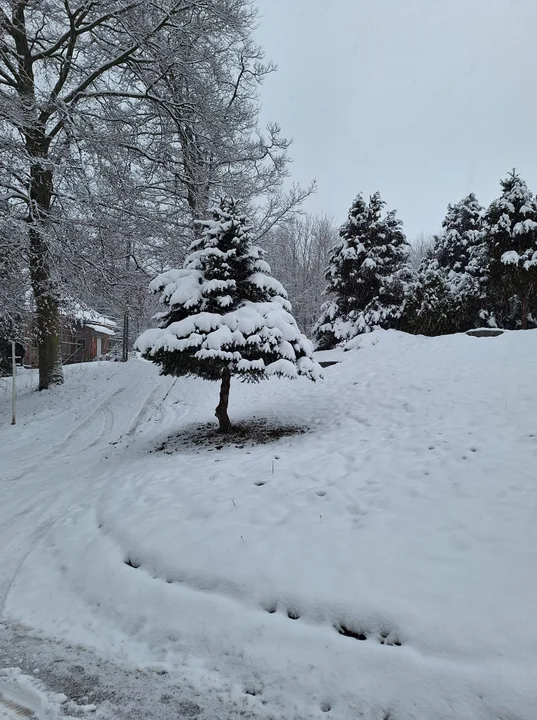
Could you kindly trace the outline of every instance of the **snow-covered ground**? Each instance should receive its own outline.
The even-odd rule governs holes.
[[[0,448],[0,666],[19,667],[0,674],[0,717],[20,717],[14,706],[27,707],[39,718],[74,716],[149,718],[186,717],[369,720],[534,720],[537,703],[537,478],[537,332],[527,330],[489,339],[452,336],[431,339],[384,331],[362,338],[350,352],[323,353],[321,360],[337,359],[321,383],[273,379],[259,385],[232,384],[230,412],[233,421],[255,417],[310,430],[258,446],[241,439],[228,446],[187,445],[180,440],[199,424],[212,421],[218,386],[200,380],[159,378],[153,365],[135,359],[127,365],[102,363],[68,368],[66,384],[53,392],[33,393],[30,378],[19,402],[19,425],[10,427],[9,388],[0,385]]]

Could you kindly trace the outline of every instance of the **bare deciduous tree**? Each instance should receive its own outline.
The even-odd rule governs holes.
[[[0,191],[13,217],[27,228],[21,235],[36,307],[39,355],[39,388],[62,380],[59,352],[61,285],[85,280],[90,288],[99,278],[127,303],[133,280],[162,262],[165,251],[175,261],[191,238],[192,219],[204,215],[210,196],[231,192],[243,199],[260,217],[263,233],[295,208],[309,192],[296,188],[286,195],[280,191],[286,172],[288,142],[281,138],[277,125],[270,126],[266,139],[258,130],[258,84],[273,67],[262,63],[262,53],[252,40],[256,17],[250,0],[101,0],[74,2],[67,0],[0,0]]]
[[[277,226],[266,235],[264,242],[269,261],[276,276],[280,278],[288,291],[293,307],[294,315],[299,325],[306,333],[310,331],[318,317],[325,285],[324,274],[327,265],[329,249],[337,242],[337,229],[332,219],[325,216],[297,215]]]
[[[416,271],[418,270],[422,261],[432,249],[434,245],[434,236],[428,235],[424,233],[420,233],[414,241],[410,243],[410,260],[413,267]]]
[[[139,54],[144,36],[133,37],[129,31],[134,15],[142,13],[144,2],[85,2],[75,5],[68,1],[60,2],[33,3],[26,0],[4,0],[0,5],[0,115],[3,141],[8,151],[7,163],[2,168],[9,197],[25,204],[25,217],[28,227],[28,253],[30,274],[37,314],[40,390],[63,379],[59,359],[59,296],[53,258],[54,210],[55,189],[70,142],[77,137],[78,119],[97,112],[99,96],[109,93],[123,92],[117,70]],[[153,35],[170,22],[172,16],[185,10],[184,1],[161,13],[150,30]],[[117,38],[125,38],[127,42],[119,43]]]

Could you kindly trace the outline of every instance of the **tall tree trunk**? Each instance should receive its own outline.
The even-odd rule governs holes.
[[[30,174],[30,211],[28,219],[29,227],[29,259],[31,279],[37,314],[37,333],[39,376],[39,390],[47,389],[50,385],[63,383],[63,374],[61,364],[61,349],[60,345],[61,325],[57,288],[53,278],[50,248],[46,228],[51,202],[53,188],[52,171],[45,167],[45,163],[36,159],[37,151],[43,150],[30,145],[29,149],[33,158]]]
[[[231,423],[228,414],[228,408],[230,387],[231,373],[229,369],[225,368],[222,374],[222,378],[220,390],[220,401],[215,411],[215,415],[219,422],[219,428],[220,432],[227,433],[231,430]]]
[[[210,205],[211,179],[211,160],[201,146],[201,142],[192,129],[184,120],[176,124],[179,140],[181,144],[184,182],[187,190],[187,201],[190,208],[194,223],[205,219]]]
[[[521,328],[525,330],[528,328],[528,315],[529,297],[529,293],[524,293],[521,297]]]
[[[25,11],[28,3],[22,1],[12,4],[12,22],[10,30],[17,51],[18,63],[16,74],[16,84],[21,106],[20,116],[23,121],[21,130],[30,164],[29,173],[29,210],[28,214],[29,240],[29,265],[31,281],[37,312],[37,337],[39,357],[39,389],[46,389],[52,384],[63,382],[60,355],[60,318],[58,297],[53,279],[50,248],[47,232],[53,189],[52,171],[48,163],[50,141],[45,134],[46,115],[37,113],[36,90],[31,44],[28,39]]]

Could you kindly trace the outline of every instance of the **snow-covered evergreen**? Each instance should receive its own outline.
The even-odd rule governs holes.
[[[414,285],[412,295],[408,298],[406,303],[402,329],[413,334],[420,334],[432,336],[455,332],[456,316],[454,298],[443,278],[433,249],[431,249],[423,259],[417,273],[417,281]]]
[[[329,264],[325,276],[327,283],[326,294],[332,297],[323,307],[321,315],[314,329],[319,348],[328,348],[376,328],[398,328],[409,287],[414,281],[414,273],[409,260],[410,248],[402,229],[402,224],[393,210],[384,214],[385,203],[376,192],[367,204],[361,193],[355,200],[349,212],[347,221],[340,230],[340,242],[331,250]]]
[[[434,237],[433,246],[423,259],[419,268],[416,296],[408,306],[408,321],[415,332],[432,335],[464,331],[483,324],[483,311],[487,304],[485,296],[487,279],[488,263],[483,235],[483,210],[473,192],[456,204],[450,204],[442,226],[442,233]]]
[[[251,230],[247,218],[240,214],[234,199],[224,199],[212,210],[212,218],[201,223],[202,236],[193,242],[182,269],[167,271],[151,282],[151,291],[161,294],[161,302],[167,309],[158,315],[160,328],[147,330],[137,341],[136,345],[144,357],[160,365],[162,374],[175,376],[196,375],[209,380],[222,380],[221,401],[216,413],[222,430],[228,430],[227,399],[231,374],[244,380],[257,381],[272,375],[294,378],[300,375],[316,381],[321,375],[320,367],[312,358],[312,344],[299,330],[284,288],[271,274],[270,268],[263,258],[264,251],[252,243]]]
[[[477,296],[481,293],[484,279],[483,258],[483,209],[472,192],[456,204],[450,204],[445,218],[443,222],[443,233],[436,238],[434,252],[442,275],[449,287],[450,292],[457,297]]]
[[[504,327],[527,328],[537,285],[537,201],[525,183],[516,172],[512,171],[505,180],[501,181],[502,195],[491,204],[486,213],[486,240],[490,257],[490,291],[495,303],[496,322]]]

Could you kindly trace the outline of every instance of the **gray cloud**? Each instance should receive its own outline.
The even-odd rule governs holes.
[[[533,188],[537,192],[537,0],[295,0],[258,0],[261,17],[259,40],[280,70],[266,81],[262,93],[264,119],[278,119],[286,134],[294,138],[292,177],[305,183],[316,177],[319,190],[306,209],[331,214],[342,222],[355,194],[379,189],[390,206],[398,209],[409,237],[439,229],[448,202],[455,202],[471,190],[486,204],[499,194],[499,179],[515,166]]]

